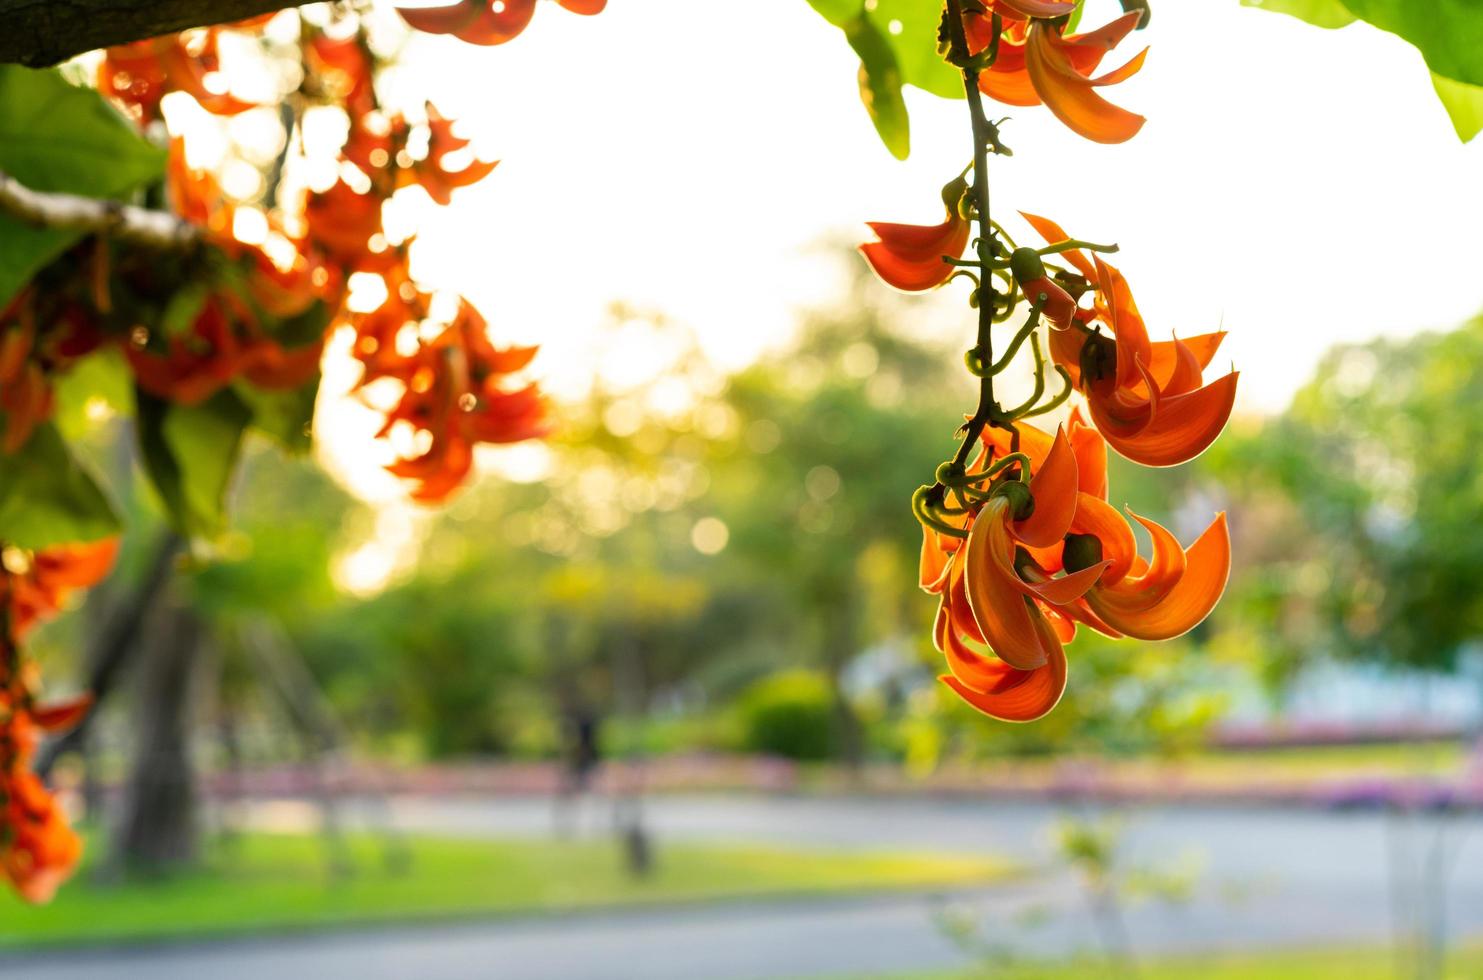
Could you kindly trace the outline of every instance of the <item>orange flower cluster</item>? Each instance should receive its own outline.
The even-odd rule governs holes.
[[[1068,684],[1065,645],[1083,625],[1110,637],[1158,640],[1179,636],[1205,619],[1225,589],[1231,547],[1223,513],[1186,550],[1166,528],[1129,510],[1126,518],[1108,503],[1107,448],[1145,466],[1171,466],[1196,458],[1221,433],[1232,411],[1238,377],[1235,371],[1207,383],[1204,376],[1224,337],[1224,332],[1153,342],[1124,275],[1098,255],[1118,248],[1073,240],[1056,223],[1035,215],[1022,215],[1046,242],[1043,248],[1018,247],[988,214],[988,154],[1006,152],[983,110],[981,94],[1018,106],[1044,104],[1076,133],[1100,142],[1117,143],[1135,136],[1145,120],[1104,100],[1096,90],[1131,77],[1143,66],[1146,50],[1112,71],[1097,76],[1103,58],[1140,24],[1144,11],[1133,12],[1089,33],[1066,33],[1075,4],[1061,0],[949,0],[939,41],[946,60],[961,71],[973,123],[975,159],[966,172],[943,188],[945,219],[936,225],[869,223],[877,239],[860,246],[864,258],[884,282],[903,291],[931,290],[962,274],[972,281],[979,339],[964,361],[980,382],[979,405],[963,426],[960,449],[912,499],[923,532],[919,585],[941,599],[932,638],[949,666],[942,680],[966,702],[989,716],[1016,722],[1037,719],[1055,707]],[[1027,345],[1034,358],[1034,393],[1022,405],[1006,408],[996,400],[993,381]],[[1053,436],[1027,421],[1060,408],[1077,391],[1086,399]],[[1006,346],[995,350],[994,331],[1025,304],[1029,313]],[[1151,554],[1139,556],[1132,521],[1152,538]],[[1059,394],[1046,394],[1051,373],[1063,382]]]
[[[270,15],[235,24],[152,38],[108,48],[98,68],[96,82],[99,91],[111,97],[142,125],[160,119],[160,105],[165,95],[173,91],[187,92],[208,112],[219,115],[234,115],[254,107],[253,103],[242,101],[225,92],[219,72],[218,42],[221,31],[231,29],[250,30],[271,19]]]
[[[326,192],[310,195],[305,214],[310,243],[343,269],[380,275],[386,287],[386,297],[376,310],[348,316],[356,335],[352,350],[364,368],[358,388],[388,378],[400,383],[402,391],[379,433],[387,437],[400,425],[409,426],[420,443],[416,454],[393,461],[388,471],[413,483],[412,498],[428,504],[443,501],[469,477],[476,443],[508,443],[539,437],[549,432],[548,405],[534,385],[511,384],[511,377],[530,363],[536,348],[497,349],[489,340],[487,321],[464,299],[454,319],[424,339],[432,298],[417,286],[408,269],[408,248],[387,246],[382,224],[382,203],[399,188],[416,182],[439,204],[448,204],[454,189],[475,182],[491,172],[496,163],[472,161],[456,172],[445,169],[446,158],[467,148],[468,140],[453,134],[454,124],[427,104],[426,155],[415,160],[408,150],[413,130],[401,115],[387,117],[372,105],[351,119],[350,136],[341,154],[370,180],[370,193],[360,194],[342,179]],[[347,49],[336,50],[322,44],[315,47],[319,58],[340,65],[352,90],[368,89],[354,73],[369,70],[369,62],[358,63]]]
[[[124,351],[140,387],[154,396],[187,405],[201,403],[240,377],[261,389],[292,390],[310,382],[318,372],[324,337],[318,334],[290,347],[274,337],[273,326],[308,313],[317,303],[338,304],[341,281],[317,255],[298,242],[281,267],[262,248],[242,243],[232,236],[234,208],[209,172],[191,170],[186,163],[183,141],[176,139],[171,145],[166,184],[173,207],[183,218],[202,227],[206,241],[242,268],[241,279],[229,279],[205,293],[189,324],[176,335],[166,330],[133,331],[126,340]],[[274,228],[279,240],[288,244],[292,240]]]
[[[994,51],[994,60],[980,76],[980,90],[995,100],[1012,106],[1044,105],[1069,128],[1083,137],[1102,143],[1119,143],[1134,137],[1146,119],[1110,103],[1095,90],[1132,78],[1142,68],[1147,54],[1146,48],[1120,67],[1094,77],[1103,60],[1139,23],[1143,13],[1133,10],[1091,33],[1065,35],[1062,20],[1074,10],[1075,3],[1044,0],[990,0],[983,13],[969,13],[964,17],[971,52]]]
[[[346,322],[357,332],[353,349],[365,368],[361,384],[392,378],[403,386],[402,398],[388,413],[382,434],[408,424],[420,451],[389,468],[414,484],[413,496],[428,503],[445,499],[470,474],[474,444],[519,441],[547,432],[547,405],[534,386],[509,383],[534,355],[534,348],[498,350],[488,341],[486,321],[465,301],[454,321],[438,330],[428,324],[429,298],[410,278],[407,247],[389,244],[383,225],[383,205],[397,190],[417,184],[439,205],[449,205],[453,192],[488,176],[497,162],[476,160],[454,123],[429,103],[420,122],[381,109],[375,90],[376,59],[360,30],[344,36],[309,27],[303,49],[306,95],[341,106],[349,119],[349,135],[340,153],[341,178],[327,189],[306,194],[300,221],[268,214],[273,249],[245,244],[234,237],[236,209],[210,174],[189,169],[180,140],[172,145],[167,177],[171,204],[182,217],[202,228],[207,242],[236,266],[234,274],[217,277],[185,321],[126,330],[125,353],[141,389],[179,404],[197,404],[239,380],[267,389],[296,388],[314,381],[328,329]],[[143,123],[158,118],[160,99],[171,90],[186,91],[211,112],[238,112],[250,106],[213,96],[218,28],[109,49],[98,84]],[[48,365],[27,366],[21,312],[0,316],[0,379],[22,379],[5,385],[6,446],[19,445],[49,406]],[[341,313],[350,274],[381,275],[388,298],[371,314]],[[530,10],[515,2],[483,7],[506,29],[529,20]],[[173,295],[177,285],[155,283],[153,270],[143,269],[130,281],[148,292]],[[571,0],[568,9],[595,15],[604,4]],[[264,19],[232,26],[249,30]]]
[[[32,285],[26,286],[0,312],[0,433],[0,453],[12,454],[27,442],[36,426],[50,418],[54,405],[51,377],[101,345],[105,341],[83,304],[72,298],[49,296]]]
[[[1202,377],[1226,335],[1224,331],[1152,343],[1126,280],[1117,269],[1074,248],[1060,253],[1095,287],[1095,302],[1092,308],[1073,307],[1065,323],[1051,322],[1050,347],[1053,360],[1067,372],[1072,383],[1086,394],[1092,419],[1113,448],[1130,460],[1148,466],[1174,466],[1201,454],[1223,430],[1233,408],[1239,373],[1234,371],[1206,385]],[[1023,215],[1052,247],[1071,240],[1055,222],[1033,215]],[[1026,288],[1054,290],[1065,296],[1058,285],[1046,278],[1041,285]],[[1111,331],[1112,338],[1100,334],[1099,325]]]
[[[402,423],[427,440],[423,450],[389,464],[390,473],[414,483],[412,498],[428,504],[444,500],[469,476],[475,444],[502,444],[540,437],[550,432],[548,405],[535,385],[508,386],[508,378],[526,366],[537,351],[532,347],[498,349],[489,342],[486,320],[464,300],[456,317],[431,342],[419,343],[414,354],[397,355],[394,338],[426,308],[426,297],[413,289],[408,301],[398,289],[377,311],[360,319],[356,349],[366,367],[360,384],[390,376],[402,382],[402,395],[387,416],[379,435],[386,436]]]
[[[89,695],[41,707],[33,703],[34,671],[22,658],[18,639],[40,618],[55,611],[70,590],[94,585],[111,567],[117,548],[116,538],[100,542],[58,547],[28,555],[15,548],[4,549],[0,570],[0,873],[27,902],[46,902],[72,872],[80,856],[82,846],[57,801],[31,769],[38,733],[62,731],[78,723],[92,704]]]
[[[1053,436],[1024,422],[1018,425],[1020,451],[1028,457],[1029,480],[1016,491],[993,494],[976,513],[963,514],[956,526],[968,532],[964,539],[925,527],[920,566],[921,587],[941,598],[933,637],[950,670],[941,679],[973,707],[997,719],[1028,722],[1047,714],[1061,698],[1068,680],[1064,644],[1074,638],[1079,623],[1111,637],[1162,640],[1186,633],[1207,616],[1222,594],[1229,571],[1230,543],[1224,513],[1186,550],[1162,525],[1127,511],[1154,539],[1151,557],[1139,556],[1131,524],[1107,502],[1106,444],[1100,432],[1074,412],[1068,426]],[[984,471],[995,457],[1009,453],[1010,435],[1002,429],[986,429],[982,454],[969,473]]]
[[[398,8],[400,15],[413,28],[427,33],[450,34],[466,42],[479,45],[498,45],[512,40],[526,29],[534,15],[538,0],[462,0],[451,5],[434,7]],[[571,12],[583,15],[596,15],[605,8],[607,0],[557,0],[558,4]]]

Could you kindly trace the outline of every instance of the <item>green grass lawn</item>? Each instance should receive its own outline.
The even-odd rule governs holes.
[[[1265,953],[1220,954],[1147,960],[1138,963],[1137,980],[1338,980],[1391,980],[1398,975],[1395,954],[1384,948],[1285,951]],[[1064,964],[1030,964],[999,965],[992,969],[871,975],[868,980],[1110,980],[1114,977],[1103,960],[1087,960]],[[1452,953],[1443,976],[1455,980],[1475,980],[1483,976],[1483,946],[1470,945]],[[864,975],[838,980],[867,980]]]
[[[628,904],[824,894],[908,888],[966,886],[1008,876],[1010,865],[991,859],[899,853],[810,852],[770,847],[659,844],[653,875],[640,881],[626,875],[618,847],[611,841],[409,839],[406,844],[411,860],[402,871],[389,870],[382,841],[362,835],[347,840],[352,873],[339,879],[328,874],[326,851],[318,837],[249,833],[229,846],[217,845],[201,870],[164,879],[104,883],[86,867],[48,906],[32,907],[8,897],[0,900],[0,947],[124,941],[314,928],[347,924],[566,911]]]

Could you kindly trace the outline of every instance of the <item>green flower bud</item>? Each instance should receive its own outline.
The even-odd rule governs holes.
[[[1103,560],[1103,551],[1102,542],[1095,535],[1083,534],[1070,534],[1065,539],[1062,558],[1065,569],[1071,574],[1097,564]]]
[[[1011,272],[1016,281],[1022,285],[1045,276],[1046,272],[1043,262],[1034,249],[1023,247],[1015,249],[1011,254],[1010,259]]]

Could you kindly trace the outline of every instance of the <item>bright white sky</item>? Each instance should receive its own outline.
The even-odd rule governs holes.
[[[406,79],[463,122],[481,154],[504,160],[493,176],[432,217],[422,230],[418,276],[472,295],[503,336],[544,342],[543,369],[559,387],[565,352],[579,350],[615,299],[656,307],[695,326],[710,353],[733,366],[786,337],[800,308],[836,297],[842,283],[808,247],[833,231],[864,237],[863,219],[939,221],[937,190],[967,159],[965,107],[910,90],[914,150],[908,163],[895,162],[878,142],[855,93],[856,61],[841,37],[801,0],[743,4],[672,0],[613,0],[605,14],[588,20],[544,3],[526,34],[493,50],[424,35],[406,52]],[[1109,91],[1115,100],[1150,117],[1147,127],[1129,144],[1105,148],[1076,138],[1041,109],[1016,110],[1005,136],[1018,155],[994,164],[993,193],[1000,216],[1017,207],[1053,216],[1080,237],[1121,242],[1119,260],[1156,335],[1229,328],[1226,353],[1242,371],[1241,409],[1280,410],[1331,343],[1452,325],[1483,308],[1483,143],[1459,145],[1413,48],[1362,24],[1330,33],[1226,0],[1163,0],[1149,30],[1131,38],[1154,48],[1142,76]],[[1404,270],[1432,262],[1452,276],[1424,289]],[[1109,0],[1094,0],[1088,23],[1118,8]]]
[[[800,0],[732,4],[694,0],[613,0],[605,14],[588,20],[544,3],[527,33],[494,50],[420,35],[405,54],[402,91],[427,95],[464,125],[480,155],[504,160],[495,174],[425,220],[415,254],[419,279],[469,294],[488,315],[500,340],[543,343],[536,367],[552,390],[570,390],[591,376],[590,343],[614,300],[662,311],[694,327],[709,353],[724,366],[739,366],[790,335],[801,309],[841,299],[841,270],[813,246],[828,236],[864,240],[863,220],[939,221],[938,188],[968,160],[965,107],[910,90],[915,152],[902,164],[883,150],[857,99],[856,60],[840,35]],[[1229,329],[1225,354],[1241,369],[1240,410],[1280,411],[1331,344],[1450,326],[1483,308],[1483,143],[1459,145],[1412,47],[1363,25],[1329,33],[1227,0],[1161,0],[1151,29],[1133,39],[1154,46],[1143,75],[1110,91],[1116,100],[1150,117],[1132,143],[1105,148],[1074,137],[1042,109],[1016,110],[1005,135],[1018,156],[994,162],[993,197],[1001,217],[1018,208],[1053,216],[1081,238],[1122,243],[1119,259],[1157,336]],[[415,555],[420,514],[381,467],[390,451],[370,439],[379,420],[347,399],[321,399],[320,454],[360,494],[381,503],[376,534],[336,570],[349,587],[372,591]],[[923,317],[970,342],[970,319],[956,320],[960,294],[922,300]],[[541,469],[541,448],[502,448],[494,461],[509,477]],[[1118,10],[1113,0],[1092,0],[1089,24]],[[1429,261],[1447,276],[1418,287]]]

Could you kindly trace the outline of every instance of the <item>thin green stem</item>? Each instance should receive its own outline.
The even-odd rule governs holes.
[[[976,250],[979,269],[977,350],[981,364],[993,363],[992,333],[996,290],[991,272],[994,267],[993,227],[988,171],[988,152],[992,131],[984,110],[979,84],[979,70],[971,63],[964,24],[961,0],[945,0],[951,53],[965,66],[961,69],[965,94],[969,106],[974,144],[974,156],[972,192],[979,228]],[[989,373],[980,379],[979,405],[964,428],[963,440],[953,460],[955,467],[962,467],[985,428],[1001,414],[994,396],[993,375]]]

